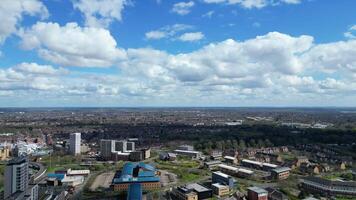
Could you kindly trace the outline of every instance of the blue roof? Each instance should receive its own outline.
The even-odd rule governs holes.
[[[155,167],[151,166],[142,162],[138,163],[127,162],[123,167],[122,171],[115,176],[112,182],[115,184],[122,183],[131,183],[150,182],[159,182],[160,178],[155,175],[156,169],[155,171]],[[138,172],[138,176],[136,177],[133,176],[133,172],[136,167],[140,167],[140,171]]]
[[[141,184],[137,183],[133,184],[132,183],[129,187],[129,191],[128,193],[127,200],[142,200],[142,188]]]
[[[65,176],[65,174],[58,174],[50,173],[46,176],[49,178],[56,178],[58,180],[63,180]]]

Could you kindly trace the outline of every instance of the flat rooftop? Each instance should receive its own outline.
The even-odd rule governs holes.
[[[209,191],[211,190],[199,184],[195,183],[192,184],[188,184],[186,187],[186,188],[196,190],[194,191],[200,192],[204,192]]]

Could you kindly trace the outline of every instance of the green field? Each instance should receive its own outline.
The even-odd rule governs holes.
[[[173,173],[177,175],[181,183],[191,182],[199,179],[209,174],[208,171],[202,169],[198,169],[200,166],[199,162],[197,161],[192,160],[188,158],[179,158],[175,161],[163,161],[156,159],[155,161],[157,164],[157,169],[164,170],[166,170]]]

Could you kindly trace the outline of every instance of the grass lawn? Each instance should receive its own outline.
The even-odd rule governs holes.
[[[198,169],[200,165],[198,161],[193,160],[185,158],[179,158],[175,161],[163,161],[156,159],[155,161],[157,165],[157,169],[166,170],[173,173],[177,175],[181,183],[191,182],[207,175],[208,175],[208,170]]]

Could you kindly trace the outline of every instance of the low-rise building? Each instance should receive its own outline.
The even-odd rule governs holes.
[[[178,149],[173,152],[176,153],[178,155],[188,156],[194,158],[200,158],[202,155],[202,153],[198,151],[182,150]]]
[[[224,162],[226,163],[233,164],[237,164],[238,163],[238,159],[236,157],[228,156],[224,156]]]
[[[212,185],[212,189],[213,193],[221,197],[222,196],[230,195],[229,194],[230,190],[229,191],[229,186],[224,185],[219,183],[213,183]]]
[[[145,191],[157,190],[161,187],[160,180],[156,173],[157,173],[155,167],[149,165],[142,162],[136,163],[129,162],[124,165],[122,170],[117,172],[114,177],[112,183],[111,187],[112,187],[114,191],[127,191],[129,187],[129,185],[139,183],[142,185],[142,190]]]
[[[221,172],[222,170],[222,172],[232,176],[243,177],[249,177],[253,175],[255,173],[252,171],[247,169],[241,168],[239,168],[223,164],[220,164],[218,167]]]
[[[194,147],[190,145],[181,145],[176,149],[180,150],[189,151],[194,151]]]
[[[334,181],[325,179],[317,177],[306,177],[301,180],[301,184],[303,189],[311,193],[321,194],[325,196],[333,196],[340,195],[351,196],[355,196],[356,194],[356,182],[354,181],[338,181],[340,180]]]
[[[290,170],[292,170],[288,167],[281,167],[277,168],[271,170],[271,175],[272,179],[279,180],[283,180],[288,178],[290,174]]]
[[[174,199],[179,200],[198,200],[198,195],[193,189],[189,189],[185,187],[179,187],[177,188],[172,190],[172,193],[171,193],[174,198]]]
[[[221,163],[222,162],[218,160],[214,160],[212,161],[204,162],[204,167],[205,167],[211,170],[214,169],[216,169]]]
[[[196,183],[192,183],[194,184],[190,184],[186,185],[187,190],[188,189],[192,189],[196,194],[197,192],[198,198],[198,200],[200,200],[207,199],[212,197],[212,190],[201,185]]]
[[[219,171],[215,172],[213,172],[212,175],[212,183],[218,183],[226,185],[230,188],[233,188],[234,186],[234,184],[235,180],[230,176]]]
[[[248,200],[267,200],[268,198],[268,193],[265,189],[258,187],[249,187],[248,190]]]
[[[176,160],[176,155],[175,153],[161,152],[159,155],[160,160],[167,161],[172,161]]]
[[[278,190],[274,188],[268,187],[264,189],[268,192],[268,200],[288,200],[288,197]]]

